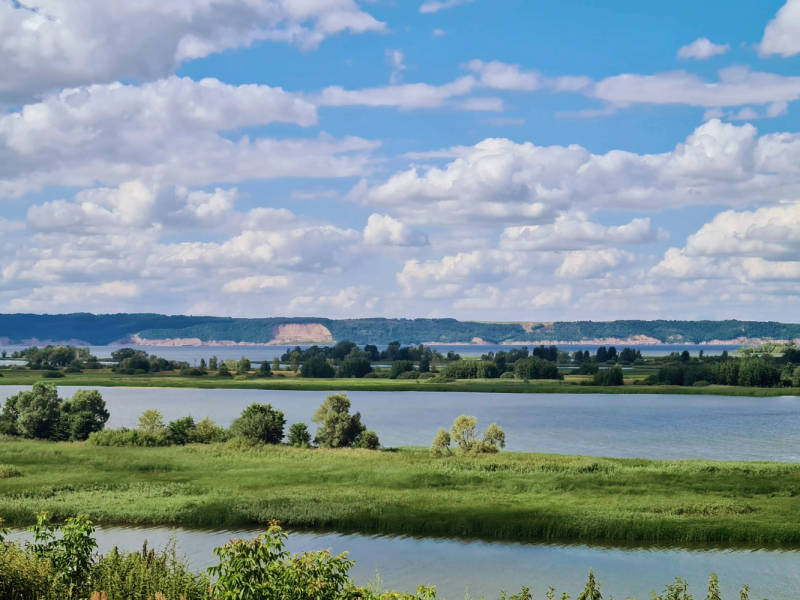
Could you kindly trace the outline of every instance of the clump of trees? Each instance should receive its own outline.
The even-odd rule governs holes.
[[[558,380],[563,379],[563,376],[558,370],[556,363],[533,357],[516,362],[514,371],[516,379],[539,379]]]
[[[618,366],[614,366],[614,367],[598,370],[594,375],[592,383],[598,386],[620,386],[624,385],[623,370]]]
[[[442,371],[443,376],[447,378],[460,379],[492,379],[500,377],[500,372],[497,366],[494,362],[479,360],[458,360],[447,365]]]
[[[381,447],[376,433],[361,423],[361,416],[359,412],[350,415],[351,402],[346,394],[333,394],[328,396],[315,413],[312,422],[319,426],[314,442],[322,448],[338,448],[351,447],[375,450]]]
[[[132,375],[138,375],[168,371],[182,370],[191,368],[188,362],[182,361],[173,361],[153,355],[148,355],[145,351],[128,348],[122,348],[111,353],[111,358],[117,363],[116,366],[112,367],[112,371],[123,374]]]
[[[449,446],[455,441],[457,453],[466,455],[475,454],[497,453],[500,449],[505,447],[505,434],[503,430],[497,423],[493,423],[488,426],[481,438],[476,437],[477,417],[462,415],[454,420],[449,432],[443,428],[439,429],[433,441],[430,452],[433,456],[449,455],[453,454]]]
[[[245,409],[239,418],[233,421],[230,430],[232,435],[253,442],[267,444],[280,444],[284,437],[284,429],[286,422],[283,411],[272,409],[271,405],[265,405],[254,403]]]
[[[740,360],[727,360],[723,362],[708,363],[692,362],[682,362],[678,364],[670,364],[660,368],[656,375],[652,375],[645,380],[645,384],[656,385],[694,386],[711,384],[750,387],[775,387],[789,385],[793,385],[793,377],[795,368],[790,364],[786,366],[785,376],[778,364],[763,358],[747,358]]]

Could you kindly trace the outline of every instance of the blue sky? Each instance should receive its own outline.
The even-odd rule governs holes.
[[[251,316],[407,317],[438,316],[486,320],[657,318],[725,318],[794,320],[800,289],[800,125],[796,101],[800,96],[800,0],[743,3],[534,1],[166,0],[115,7],[105,2],[0,1],[0,93],[0,243],[3,253],[0,304],[2,312],[151,312]]]

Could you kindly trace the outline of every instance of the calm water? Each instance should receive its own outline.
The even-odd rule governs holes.
[[[362,412],[362,421],[377,432],[384,446],[429,445],[439,427],[446,427],[460,414],[476,415],[481,427],[495,421],[505,428],[509,450],[621,457],[641,457],[662,459],[697,458],[728,460],[759,460],[800,461],[800,397],[754,398],[677,395],[511,394],[412,392],[348,392],[354,411]],[[139,415],[146,409],[159,409],[168,421],[189,414],[197,420],[208,415],[220,425],[227,426],[252,402],[268,403],[284,412],[289,424],[301,421],[311,425],[311,416],[329,392],[311,391],[214,390],[149,388],[100,388],[111,415],[108,427],[135,426]],[[0,386],[0,400],[26,388],[19,386]],[[59,386],[60,397],[70,397],[78,388]]]
[[[329,534],[293,533],[287,548],[293,552],[331,548],[334,553],[348,551],[357,564],[351,573],[357,584],[365,584],[379,572],[386,588],[413,591],[419,584],[436,585],[439,597],[460,600],[467,590],[472,598],[484,596],[490,600],[498,598],[500,589],[517,593],[523,584],[531,587],[535,599],[543,598],[549,586],[569,593],[574,598],[579,594],[591,568],[603,583],[603,597],[647,599],[652,590],[660,591],[677,576],[687,579],[694,598],[704,598],[710,572],[719,575],[724,599],[738,598],[742,583],[751,586],[750,598],[780,600],[800,597],[800,551],[795,550],[610,547],[581,545],[515,544]],[[205,531],[162,528],[132,528],[111,527],[98,529],[97,537],[101,553],[116,545],[124,550],[135,551],[141,549],[143,539],[149,539],[150,546],[163,547],[175,534],[181,554],[185,555],[193,569],[201,570],[217,563],[212,550],[233,537],[252,537],[261,531]],[[14,532],[12,539],[29,539],[26,533]]]
[[[221,359],[238,359],[245,355],[252,361],[272,360],[294,346],[217,346],[197,347],[187,346],[165,347],[152,347],[125,346],[140,349],[148,353],[172,360],[186,361],[193,364],[203,358],[207,360],[214,355]],[[647,356],[663,356],[688,349],[692,355],[697,355],[701,348],[706,355],[719,355],[725,350],[732,352],[740,347],[739,345],[721,346],[667,345],[645,346],[634,346]],[[484,345],[480,346],[458,345],[440,345],[430,346],[445,354],[451,350],[463,356],[473,356],[502,350],[507,351],[524,345]],[[90,352],[99,358],[110,358],[112,352],[123,346],[90,346]],[[599,346],[559,345],[559,348],[571,352],[578,350],[589,350],[593,355]],[[6,350],[8,355],[25,347],[23,346],[0,346],[0,351]],[[525,344],[530,350],[539,344]],[[377,345],[379,349],[385,349],[386,346]],[[621,350],[623,346],[619,345],[616,349]]]

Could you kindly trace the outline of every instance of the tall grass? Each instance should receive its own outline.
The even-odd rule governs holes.
[[[482,456],[431,457],[426,450],[379,452],[360,450],[314,450],[285,447],[252,447],[218,444],[163,448],[99,447],[78,443],[20,441],[0,441],[0,462],[18,470],[23,476],[3,480],[0,490],[0,516],[13,523],[30,523],[37,511],[48,510],[55,520],[86,512],[94,521],[202,526],[236,526],[262,524],[276,518],[288,526],[333,528],[342,531],[377,532],[516,540],[563,538],[626,541],[800,543],[800,464],[761,462],[661,461],[517,453]]]

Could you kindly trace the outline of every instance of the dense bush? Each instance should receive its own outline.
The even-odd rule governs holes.
[[[415,380],[421,378],[421,373],[418,371],[411,370],[413,371],[408,371],[400,373],[397,377],[397,379],[406,380]]]
[[[506,380],[515,378],[515,375],[511,372],[504,372],[500,377],[500,379],[506,379]]]
[[[518,360],[515,364],[514,372],[517,379],[550,379],[554,380],[563,379],[563,376],[559,373],[557,364],[537,358],[529,358],[522,360]]]
[[[454,362],[447,364],[442,371],[444,377],[456,379],[488,379],[497,378],[501,375],[495,363],[490,361],[466,360],[459,360]]]
[[[780,371],[776,366],[763,360],[745,360],[740,364],[739,375],[739,385],[749,387],[773,387],[779,384],[781,380]]]
[[[311,435],[306,424],[304,423],[295,423],[290,427],[287,441],[291,446],[298,447],[308,447],[311,443]]]
[[[660,368],[652,383],[680,386],[693,386],[698,382],[707,382],[711,384],[753,387],[772,387],[781,385],[782,379],[780,370],[777,366],[763,359],[745,359],[737,361],[729,361],[712,364],[692,364],[670,365]]]
[[[301,376],[308,378],[333,378],[336,373],[334,368],[328,363],[326,359],[321,356],[316,356],[302,365],[301,370]]]
[[[160,447],[172,445],[165,431],[157,432],[138,429],[118,428],[120,429],[108,429],[90,434],[87,440],[87,444],[98,446],[104,446],[119,447],[123,446],[146,447]]]
[[[619,365],[611,368],[600,370],[594,375],[593,382],[595,385],[604,386],[620,386],[624,385],[623,372]]]
[[[355,377],[356,378],[362,378],[373,371],[370,362],[370,361],[365,358],[348,358],[343,360],[338,371],[340,377],[347,378]]]
[[[42,379],[57,378],[61,378],[65,377],[65,375],[59,371],[46,371],[42,373]]]
[[[457,452],[461,454],[475,454],[498,453],[499,449],[505,447],[505,434],[502,428],[495,422],[488,426],[482,438],[476,437],[475,431],[477,424],[477,417],[462,415],[454,420],[449,432],[442,428],[438,430],[431,447],[431,454],[435,456],[451,454],[450,447],[451,442],[456,442]]]
[[[333,394],[328,396],[324,402],[316,411],[312,421],[319,425],[315,439],[315,443],[324,448],[331,448],[350,447],[359,444],[363,435],[367,430],[366,426],[361,423],[361,416],[358,412],[351,416],[349,412],[351,403],[346,394]]]
[[[206,375],[207,373],[206,369],[193,367],[193,368],[182,369],[180,372],[181,376],[197,377]]]
[[[394,379],[398,378],[400,374],[414,370],[414,365],[412,361],[408,360],[398,360],[393,363],[389,374],[389,378]]]
[[[589,363],[580,363],[578,370],[579,374],[584,375],[594,375],[599,372],[599,367],[597,364]]]
[[[283,411],[275,410],[269,405],[265,405],[254,403],[245,409],[239,417],[232,424],[230,430],[232,435],[244,438],[248,441],[269,444],[278,444],[283,440],[286,421]]]

